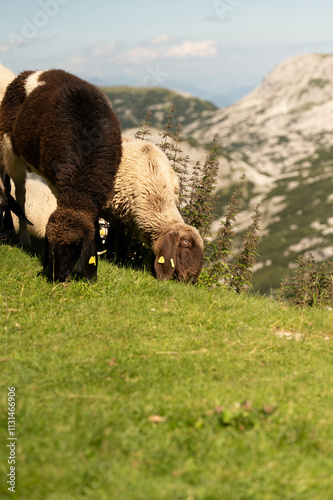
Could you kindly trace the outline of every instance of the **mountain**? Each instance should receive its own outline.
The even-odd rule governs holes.
[[[141,87],[119,86],[117,87],[101,87],[110,100],[113,108],[120,120],[123,129],[135,127],[139,127],[145,117],[148,109],[152,114],[151,123],[153,127],[162,128],[166,120],[165,116],[168,112],[171,105],[175,103],[175,123],[179,122],[184,127],[198,120],[207,119],[218,109],[215,105],[186,93],[157,87]]]
[[[333,55],[309,54],[287,60],[270,73],[259,87],[233,105],[217,111],[206,120],[197,120],[184,128],[184,134],[206,144],[217,132],[224,152],[223,166],[220,170],[222,193],[230,192],[231,187],[242,173],[246,173],[248,181],[246,205],[240,225],[242,230],[250,219],[250,211],[256,203],[261,202],[263,212],[262,237],[254,283],[257,288],[266,291],[277,286],[282,277],[289,272],[294,260],[302,253],[311,250],[318,261],[333,258]]]

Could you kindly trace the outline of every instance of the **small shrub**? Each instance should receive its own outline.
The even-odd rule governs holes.
[[[185,206],[183,206],[181,212],[186,223],[197,228],[207,244],[207,237],[211,236],[211,225],[215,216],[214,212],[217,199],[216,190],[218,171],[217,149],[218,143],[218,135],[215,135],[206,155],[205,163],[201,166],[200,162],[197,163],[193,171],[193,174],[189,182],[188,197]]]
[[[252,217],[252,222],[244,238],[242,250],[235,265],[234,266],[230,285],[236,290],[237,294],[246,288],[251,286],[252,278],[252,269],[255,264],[260,237],[259,234],[259,223],[261,216],[259,203],[255,208]]]
[[[231,248],[233,239],[235,235],[234,225],[237,219],[237,214],[239,213],[241,201],[243,194],[243,188],[245,181],[245,173],[241,177],[239,182],[231,197],[230,202],[226,209],[225,220],[222,220],[219,227],[214,245],[212,245],[213,249],[211,256],[211,261],[216,264],[212,266],[211,273],[213,274],[219,267],[219,262],[224,263],[227,261],[229,256],[232,255]]]
[[[300,255],[296,262],[298,266],[295,272],[282,280],[277,296],[281,300],[285,300],[298,306],[306,307],[313,306],[328,306],[333,307],[333,263],[332,261],[319,265],[315,260],[311,252],[309,252],[304,256]]]
[[[222,284],[234,289],[238,294],[252,286],[252,269],[255,263],[259,242],[259,223],[261,215],[259,205],[257,205],[252,216],[252,222],[244,238],[241,252],[237,257],[233,254],[232,249],[233,240],[235,236],[235,225],[240,208],[241,201],[243,196],[243,188],[246,177],[242,175],[238,185],[233,193],[224,218],[221,223],[217,233],[216,240],[208,245],[211,251],[207,259],[204,271],[200,279],[205,286],[218,286]]]

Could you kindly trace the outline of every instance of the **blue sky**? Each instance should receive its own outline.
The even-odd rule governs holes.
[[[130,84],[138,86],[164,86],[192,92],[203,97],[211,98],[232,92],[241,87],[253,87],[259,84],[267,73],[286,58],[310,52],[333,52],[333,4],[332,0],[202,0],[143,0],[139,1],[129,0],[12,0],[3,4],[0,22],[0,61],[17,73],[26,69],[45,69],[53,67],[63,68],[91,81],[103,84]]]

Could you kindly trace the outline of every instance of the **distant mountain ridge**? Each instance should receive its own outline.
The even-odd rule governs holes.
[[[152,112],[152,117],[151,121],[152,127],[163,128],[165,121],[165,117],[168,112],[171,105],[175,103],[175,123],[179,122],[184,127],[189,125],[197,120],[208,119],[218,109],[215,105],[211,103],[180,91],[179,92],[157,87],[139,87],[120,86],[116,87],[101,87],[110,100],[113,108],[120,120],[123,129],[128,129],[134,127],[138,127],[144,119],[148,110]]]

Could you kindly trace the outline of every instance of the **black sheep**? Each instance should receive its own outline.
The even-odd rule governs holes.
[[[58,201],[58,206],[49,219],[46,230],[45,266],[48,267],[48,276],[54,280],[65,281],[73,271],[83,275],[90,280],[97,274],[97,256],[95,240],[95,226],[99,212],[111,196],[115,177],[121,158],[122,149],[120,124],[106,96],[95,86],[65,71],[53,69],[45,71],[25,71],[13,80],[8,86],[1,104],[0,113],[0,139],[6,171],[14,181],[16,200],[24,210],[25,202],[25,188],[26,168],[44,177]],[[25,221],[20,221],[19,237],[22,244],[29,245],[30,240]]]

